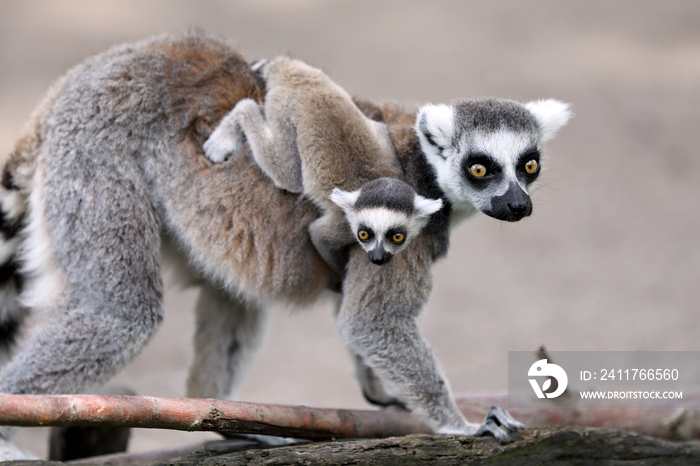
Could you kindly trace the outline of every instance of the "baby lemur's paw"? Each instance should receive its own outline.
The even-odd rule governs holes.
[[[253,99],[246,98],[239,101],[235,106],[222,120],[218,125],[203,146],[205,156],[214,163],[224,162],[230,155],[239,151],[242,147],[245,141],[245,134],[241,125],[241,119],[246,117],[247,112],[253,111],[260,112],[258,105]]]
[[[219,163],[227,160],[230,155],[238,151],[242,146],[243,135],[241,134],[240,141],[230,134],[224,134],[218,130],[220,127],[212,133],[209,139],[205,142],[203,147],[205,155],[208,159],[215,163]]]
[[[515,432],[524,429],[524,425],[516,420],[505,410],[499,407],[493,406],[487,414],[483,423],[476,432],[475,437],[491,435],[501,442],[504,443],[510,441],[510,437],[508,433],[499,427],[502,427],[509,432]]]

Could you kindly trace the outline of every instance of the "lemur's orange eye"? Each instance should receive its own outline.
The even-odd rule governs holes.
[[[530,175],[534,174],[538,171],[539,165],[537,161],[533,159],[532,159],[525,164],[525,169],[526,173]]]
[[[362,241],[367,241],[370,237],[370,235],[368,231],[364,230],[359,230],[358,233],[358,238]]]
[[[395,243],[402,243],[405,239],[405,235],[402,233],[396,233],[392,235],[392,241]]]
[[[486,175],[487,171],[485,166],[481,164],[473,164],[470,168],[471,174],[476,178],[482,178]]]

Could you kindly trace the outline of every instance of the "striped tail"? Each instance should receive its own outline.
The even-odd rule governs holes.
[[[0,190],[0,364],[4,364],[9,357],[18,335],[20,327],[27,313],[27,309],[20,304],[19,296],[23,288],[24,280],[20,273],[18,259],[18,250],[21,242],[20,231],[26,212],[26,203],[18,187],[14,183],[9,163],[4,167]]]
[[[269,62],[269,60],[265,59],[261,59],[250,63],[250,67],[253,72],[262,76],[263,76],[263,70]]]

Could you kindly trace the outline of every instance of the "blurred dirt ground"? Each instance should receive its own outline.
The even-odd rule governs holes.
[[[438,102],[465,97],[490,95],[524,100],[552,97],[572,103],[576,117],[547,148],[543,179],[534,196],[535,214],[514,226],[481,216],[462,225],[452,237],[451,253],[435,267],[433,295],[420,321],[456,393],[506,390],[508,350],[534,350],[543,344],[552,350],[700,350],[698,335],[700,196],[700,5],[697,1],[608,0],[455,2],[451,1],[213,1],[153,0],[148,2],[0,0],[0,155],[9,153],[22,125],[53,80],[87,56],[119,43],[158,33],[200,28],[230,38],[250,59],[290,53],[324,69],[352,94],[383,100]],[[334,333],[328,305],[299,312],[277,311],[267,343],[241,393],[243,400],[341,407],[367,407],[352,378],[350,362]],[[153,343],[115,380],[144,395],[182,396],[191,353],[193,291],[171,290],[166,299],[166,321]],[[215,435],[136,430],[131,451],[200,442]],[[31,428],[20,433],[19,444],[39,455],[45,455],[45,431]]]

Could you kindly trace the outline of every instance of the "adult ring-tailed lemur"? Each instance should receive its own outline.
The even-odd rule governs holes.
[[[204,156],[202,147],[216,125],[241,98],[264,99],[264,82],[231,46],[203,35],[164,36],[111,49],[80,64],[56,82],[29,121],[4,168],[1,191],[3,280],[0,316],[5,345],[12,355],[0,374],[0,393],[76,393],[103,383],[119,371],[143,348],[162,321],[161,245],[174,255],[181,271],[201,280],[201,292],[196,308],[195,354],[188,382],[188,396],[224,398],[234,396],[258,346],[273,301],[307,305],[339,278],[314,250],[307,229],[320,213],[310,200],[277,188],[251,159],[246,146],[228,162],[215,164]],[[416,119],[416,108],[355,101],[367,117],[385,122],[404,173],[404,181],[427,199],[443,199],[445,205],[407,248],[382,268],[371,264],[361,247],[351,247],[336,318],[338,332],[356,361],[358,378],[367,397],[378,403],[403,403],[437,432],[473,435],[489,432],[501,440],[508,437],[498,424],[510,430],[520,427],[503,410],[494,410],[483,424],[468,423],[459,411],[441,371],[415,322],[431,291],[431,264],[447,253],[450,224],[478,210],[505,220],[518,220],[531,212],[527,188],[539,172],[541,142],[552,136],[569,118],[568,107],[553,100],[524,104],[500,100],[482,100],[422,108]],[[10,441],[13,429],[0,427],[0,455],[9,459],[24,455]],[[28,312],[38,317],[13,350],[11,343]]]

